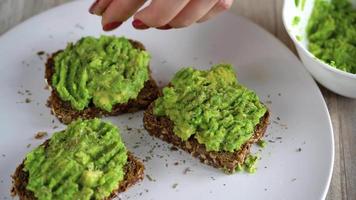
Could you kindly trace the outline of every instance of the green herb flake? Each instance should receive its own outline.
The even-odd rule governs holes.
[[[298,41],[302,41],[302,36],[298,35],[296,35],[297,42]]]
[[[258,146],[262,148],[265,148],[267,144],[268,143],[264,140],[259,140],[257,143]]]
[[[292,21],[292,25],[295,26],[299,24],[300,20],[301,20],[299,16],[295,16]]]
[[[303,12],[305,6],[306,0],[302,0],[301,3],[301,8]]]
[[[294,0],[296,8],[297,7],[299,6],[299,0]]]

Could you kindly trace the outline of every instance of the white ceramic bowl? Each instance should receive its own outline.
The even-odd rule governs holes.
[[[296,47],[299,56],[307,69],[318,82],[325,87],[334,92],[341,95],[352,98],[356,98],[356,74],[352,74],[335,68],[316,58],[313,54],[309,52],[307,47],[308,41],[306,35],[306,27],[311,13],[314,5],[314,0],[299,0],[299,6],[297,7],[294,0],[285,0],[283,10],[283,22],[286,29],[289,35],[293,41]],[[298,24],[293,24],[292,22],[295,16],[299,16],[300,20]],[[354,6],[356,5],[356,0],[351,0]],[[305,1],[304,9],[303,10],[301,3]]]

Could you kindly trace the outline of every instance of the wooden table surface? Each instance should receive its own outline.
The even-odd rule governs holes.
[[[356,100],[345,98],[337,95],[321,87],[322,92],[327,103],[331,117],[334,130],[335,144],[335,155],[334,172],[327,199],[337,200],[356,199],[356,145],[353,143],[356,143]],[[249,18],[256,23],[260,25],[273,34],[295,52],[294,47],[283,27],[281,15],[283,0],[234,0],[236,1],[232,9],[240,14]],[[0,0],[0,35],[24,20],[38,13],[60,4],[71,1],[72,0]]]

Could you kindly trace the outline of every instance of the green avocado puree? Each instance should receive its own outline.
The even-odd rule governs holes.
[[[259,99],[256,93],[239,84],[231,65],[225,64],[220,64],[212,67],[210,70],[198,70],[190,67],[182,69],[176,73],[171,82],[172,86],[164,87],[162,96],[155,101],[154,114],[158,116],[166,116],[174,122],[174,133],[184,141],[192,137],[196,138],[200,144],[204,144],[208,151],[225,151],[232,152],[238,150],[253,135],[255,127],[260,121],[260,119],[266,112],[266,107],[260,103]]]
[[[345,0],[332,0],[328,2],[324,0],[316,0],[312,13],[307,26],[307,37],[309,41],[309,47],[310,52],[320,59],[334,67],[349,73],[356,74],[356,9],[354,9],[349,1]]]
[[[238,172],[240,172],[244,171],[251,174],[256,173],[257,169],[257,164],[259,157],[257,155],[253,155],[249,154],[245,159],[244,163],[242,165],[240,164],[237,166],[235,170]]]
[[[103,199],[109,196],[112,191],[118,187],[118,183],[124,179],[124,167],[127,161],[127,151],[120,137],[118,128],[110,123],[104,122],[97,119],[90,120],[79,120],[72,123],[68,126],[66,130],[54,133],[48,144],[40,146],[31,151],[26,157],[24,164],[24,169],[28,174],[28,183],[26,188],[34,193],[35,197],[41,200],[46,200],[55,199],[64,200],[79,199],[83,200],[96,199]]]
[[[99,38],[89,37],[84,37],[74,44],[70,43],[66,48],[54,57],[54,63],[55,71],[52,78],[52,84],[62,100],[69,101],[72,107],[77,110],[82,110],[87,107],[92,101],[95,106],[110,112],[115,104],[128,102],[131,99],[135,99],[149,77],[148,66],[150,59],[149,54],[145,51],[134,48],[128,39],[123,37],[105,36]]]

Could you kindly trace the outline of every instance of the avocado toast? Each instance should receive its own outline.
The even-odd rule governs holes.
[[[80,119],[70,124],[65,130],[54,133],[52,137],[36,148],[29,153],[24,160],[17,168],[13,176],[13,187],[12,192],[21,199],[112,199],[119,193],[124,191],[129,187],[143,178],[144,168],[143,164],[134,157],[126,148],[119,134],[119,129],[110,123],[104,122],[98,119],[82,120]]]
[[[146,109],[151,102],[157,98],[159,91],[156,82],[151,78],[149,66],[150,56],[143,45],[140,42],[127,39],[123,37],[105,36],[99,38],[89,37],[85,37],[74,44],[69,44],[65,49],[55,53],[47,59],[45,74],[45,79],[52,90],[47,104],[51,109],[52,113],[63,123],[67,124],[78,118],[86,119],[103,116],[115,116],[121,113],[134,112],[142,109]]]
[[[269,117],[268,109],[260,102],[258,97],[254,92],[239,84],[236,79],[235,73],[230,65],[221,64],[212,67],[210,70],[198,70],[191,68],[184,68],[177,72],[168,86],[164,88],[162,93],[159,98],[150,105],[144,114],[144,126],[150,134],[176,146],[189,153],[193,156],[199,158],[201,162],[220,168],[229,173],[235,172],[244,162],[250,151],[251,145],[262,138],[267,128]]]

